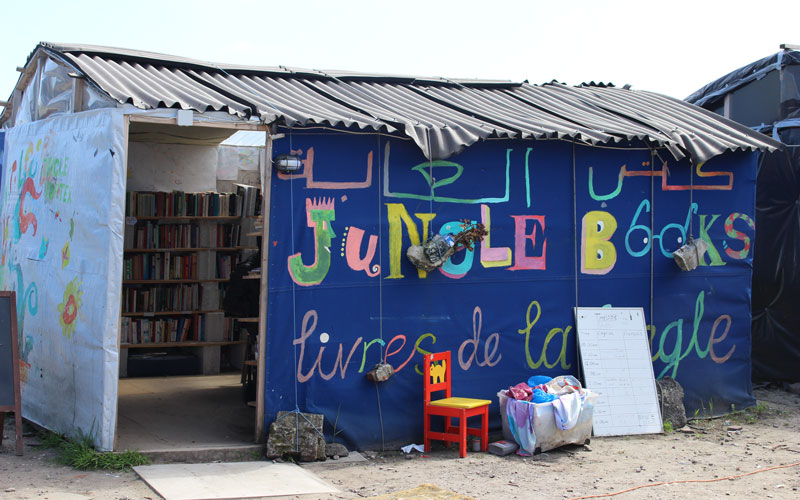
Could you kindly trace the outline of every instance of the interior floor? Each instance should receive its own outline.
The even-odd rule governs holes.
[[[115,450],[161,451],[178,449],[224,447],[253,445],[255,434],[255,408],[248,406],[244,399],[240,372],[230,374],[187,376],[121,378],[119,382],[117,439]]]

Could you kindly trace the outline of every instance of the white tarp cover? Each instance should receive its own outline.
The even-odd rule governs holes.
[[[147,143],[130,141],[128,145],[128,164],[132,166],[128,171],[127,187],[132,191],[168,191],[203,192],[216,190],[216,178],[217,146]]]
[[[220,145],[217,150],[216,180],[237,180],[239,175],[239,170],[252,171],[260,171],[261,152],[264,148]]]
[[[81,433],[92,436],[96,445],[105,450],[112,450],[115,427],[118,374],[118,329],[120,301],[125,179],[123,115],[119,110],[106,109],[56,117],[18,126],[7,131],[5,157],[0,204],[3,237],[0,258],[0,289],[17,291],[23,416],[47,428],[73,436]]]

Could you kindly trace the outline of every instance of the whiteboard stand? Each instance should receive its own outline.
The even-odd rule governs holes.
[[[23,454],[21,399],[19,365],[19,348],[17,330],[17,319],[16,296],[14,291],[0,291],[0,444],[2,444],[5,413],[11,411],[15,412],[16,442],[16,453],[19,457]]]
[[[611,308],[575,307],[575,315],[579,354],[587,388],[599,394],[595,404],[593,418],[593,432],[595,436],[609,436],[659,433],[663,432],[662,422],[658,400],[646,325],[643,308]]]

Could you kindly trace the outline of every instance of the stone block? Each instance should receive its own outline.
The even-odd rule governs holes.
[[[679,429],[685,426],[687,422],[683,401],[684,397],[684,392],[682,386],[676,381],[668,376],[656,381],[659,389],[659,403],[662,409],[662,421],[669,421],[672,425],[673,429]]]
[[[349,450],[343,445],[339,443],[326,443],[326,455],[328,458],[339,457],[347,457],[349,454]]]
[[[268,458],[275,458],[288,455],[297,458],[301,461],[307,461],[326,460],[326,444],[322,433],[324,417],[320,414],[300,413],[281,411],[270,427],[266,453]]]

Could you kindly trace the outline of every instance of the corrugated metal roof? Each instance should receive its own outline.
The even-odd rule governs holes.
[[[144,109],[168,107],[206,111],[224,111],[247,120],[254,115],[264,122],[298,126],[318,125],[357,130],[372,130],[413,139],[428,158],[443,159],[480,140],[491,138],[561,138],[592,144],[648,144],[666,147],[677,160],[688,156],[699,162],[731,150],[773,150],[781,144],[745,127],[687,103],[658,94],[603,85],[572,87],[555,82],[540,86],[492,80],[461,80],[309,70],[281,67],[271,68],[216,64],[161,54],[105,47],[41,43],[34,52],[40,49],[72,66],[113,99]]]

